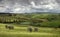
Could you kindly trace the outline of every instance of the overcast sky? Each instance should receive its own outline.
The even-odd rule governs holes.
[[[9,12],[18,13],[31,12],[60,12],[60,0],[0,0],[0,12]]]

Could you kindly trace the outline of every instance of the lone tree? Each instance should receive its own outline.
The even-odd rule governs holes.
[[[57,27],[60,28],[60,25]]]
[[[9,30],[14,29],[14,26],[10,25],[9,25],[5,25],[6,30],[7,29],[11,29]]]
[[[34,32],[38,32],[38,28],[36,26],[34,29]]]
[[[33,30],[31,25],[29,28],[28,26],[28,31],[30,32],[34,31]]]

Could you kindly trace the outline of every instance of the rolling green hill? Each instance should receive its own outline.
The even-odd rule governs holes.
[[[8,13],[2,14],[4,13],[1,14],[0,12],[0,23],[11,23],[23,25],[28,25],[37,26],[41,27],[39,26],[46,27],[59,27],[60,29],[60,14],[34,14],[36,13],[28,14],[12,14]]]
[[[15,26],[14,27],[14,29],[12,30],[7,29],[6,30],[5,25],[10,25],[8,24],[1,24],[0,22],[0,37],[60,37],[60,28],[57,29],[57,30],[53,28],[40,27],[37,29],[39,29],[38,32],[33,32],[35,31],[31,32],[30,32],[27,30],[28,26],[24,27],[19,25],[18,27],[18,25],[10,24],[11,25]]]

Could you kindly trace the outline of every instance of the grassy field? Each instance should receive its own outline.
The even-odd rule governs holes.
[[[5,25],[7,24],[0,24],[0,37],[60,37],[60,29],[58,28],[57,30],[53,28],[47,28],[39,27],[39,31],[37,32],[29,32],[27,29],[27,27],[20,26],[18,25],[14,25],[14,30],[10,30],[5,28]]]

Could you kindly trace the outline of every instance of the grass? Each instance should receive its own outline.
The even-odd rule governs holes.
[[[31,32],[27,31],[27,27],[20,26],[18,25],[14,25],[14,30],[10,30],[5,28],[5,25],[7,24],[0,24],[0,37],[60,37],[60,29],[58,28],[57,30],[53,28],[46,28],[40,27],[38,32]]]

